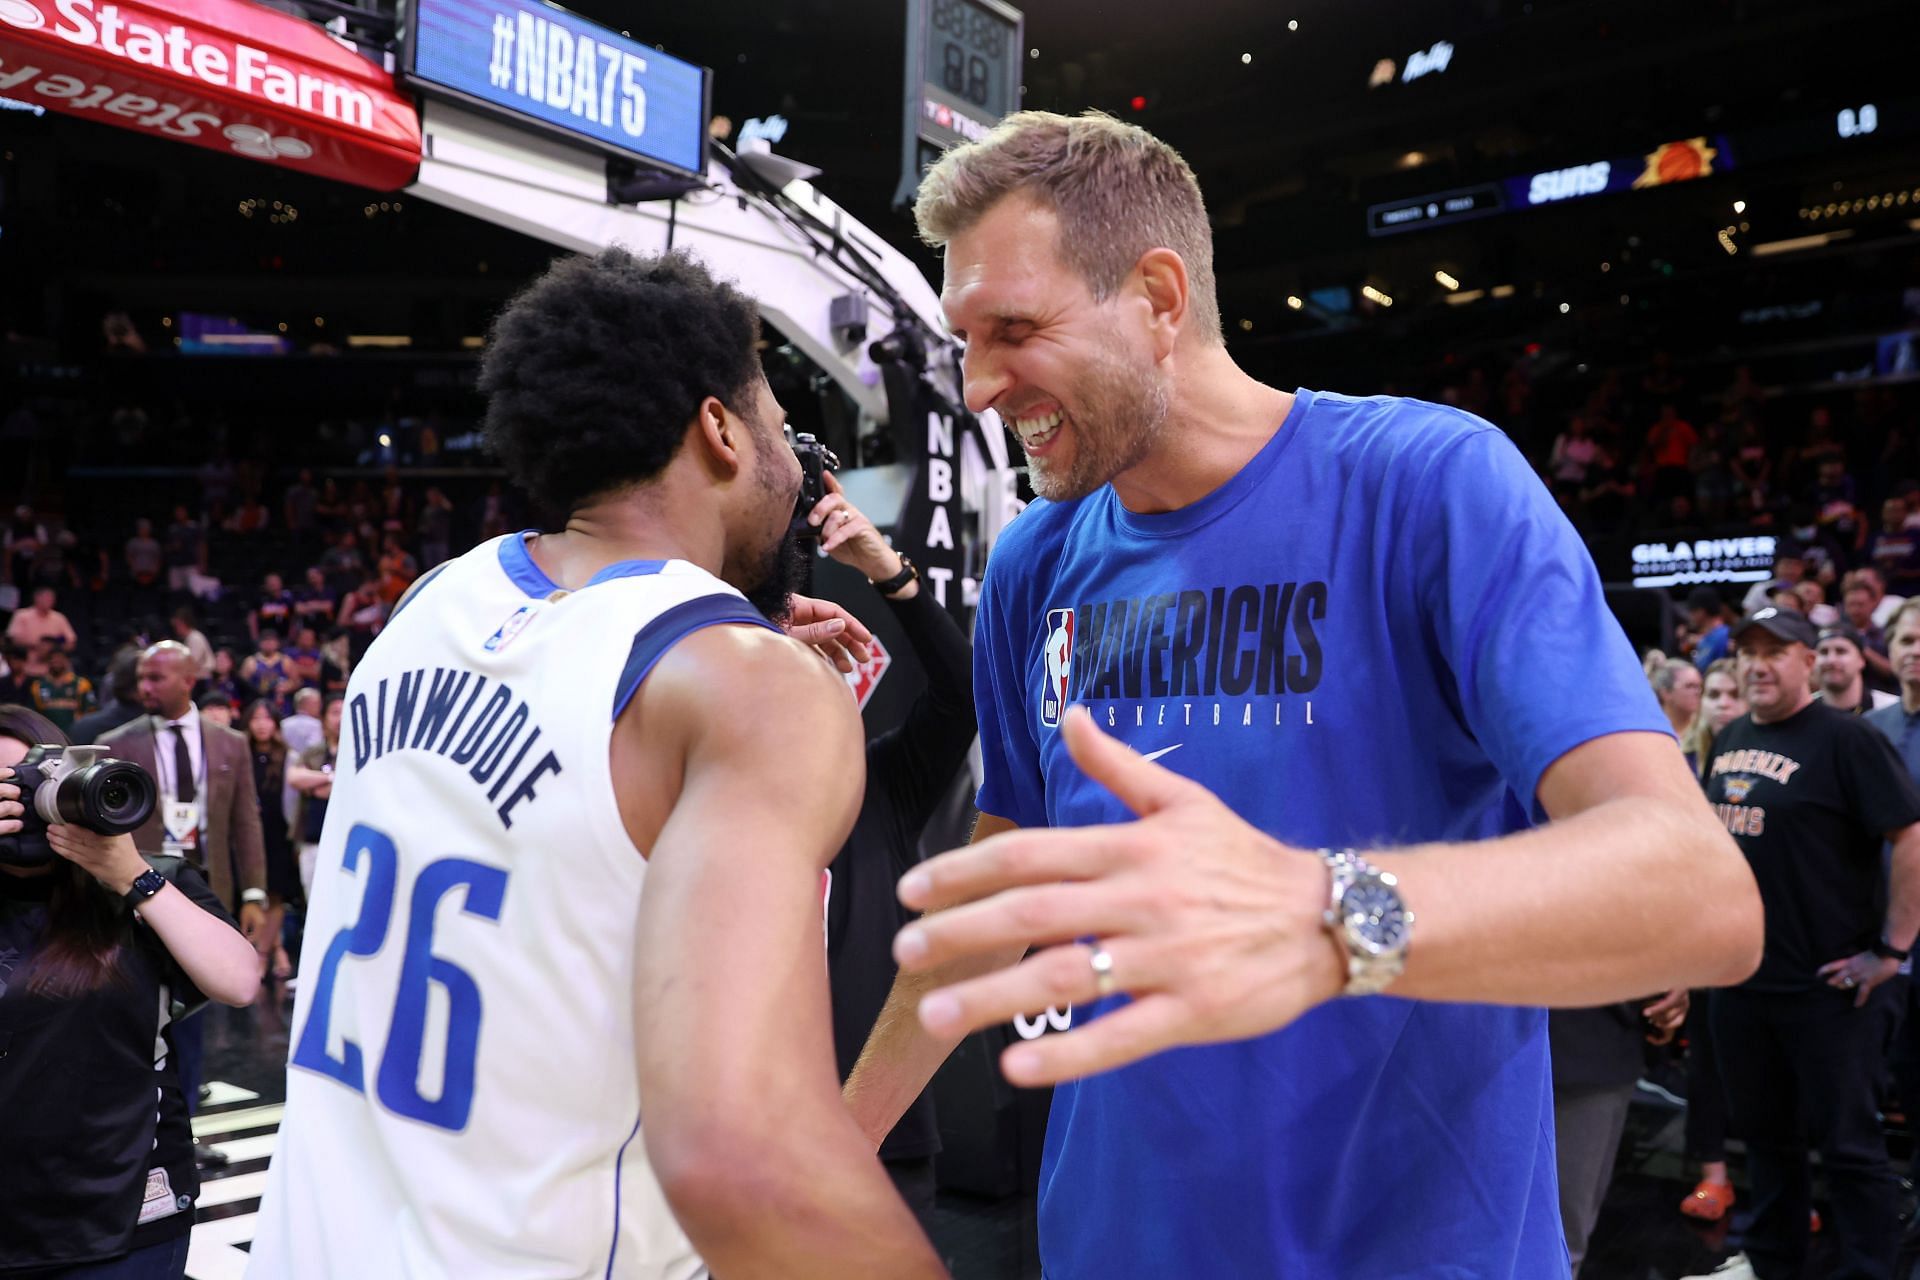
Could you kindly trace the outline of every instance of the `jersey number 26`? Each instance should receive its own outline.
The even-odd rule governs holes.
[[[464,888],[464,914],[498,922],[508,878],[506,870],[451,856],[428,864],[415,879],[393,1015],[376,1079],[376,1098],[393,1113],[451,1131],[463,1130],[471,1112],[482,1005],[479,989],[469,972],[431,952],[435,915],[442,899],[455,888]],[[307,1021],[291,1057],[291,1064],[332,1078],[361,1094],[366,1091],[362,1050],[354,1040],[343,1037],[340,1057],[328,1055],[332,998],[340,963],[348,956],[372,956],[382,949],[392,922],[398,867],[396,848],[389,835],[359,823],[349,831],[342,865],[352,874],[367,860],[366,885],[358,919],[335,934],[320,964]],[[438,1098],[424,1097],[419,1087],[430,987],[435,983],[445,991],[448,1007],[443,1083]]]

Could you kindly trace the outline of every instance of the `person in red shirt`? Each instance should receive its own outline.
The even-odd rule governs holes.
[[[1661,405],[1659,418],[1647,433],[1646,444],[1654,470],[1652,494],[1656,504],[1668,502],[1675,496],[1691,496],[1693,488],[1691,466],[1693,451],[1700,437],[1692,424],[1679,417],[1675,404],[1668,402]]]

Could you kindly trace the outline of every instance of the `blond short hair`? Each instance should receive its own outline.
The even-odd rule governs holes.
[[[1211,231],[1200,188],[1190,167],[1176,150],[1146,131],[1093,110],[1074,118],[1041,110],[1010,114],[983,138],[951,150],[930,169],[919,187],[914,212],[921,239],[937,248],[971,227],[1006,196],[1021,193],[1053,211],[1060,223],[1058,255],[1086,281],[1097,301],[1110,298],[1146,251],[1168,247],[1181,257],[1189,277],[1191,318],[1204,338],[1223,339],[1214,276]]]

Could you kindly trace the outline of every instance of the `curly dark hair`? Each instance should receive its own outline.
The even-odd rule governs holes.
[[[754,301],[681,252],[640,258],[618,247],[561,260],[518,295],[494,321],[477,384],[488,400],[483,430],[489,447],[537,504],[562,517],[598,493],[653,478],[676,456],[700,402],[709,395],[746,417],[746,395],[762,375],[756,348],[760,324]]]

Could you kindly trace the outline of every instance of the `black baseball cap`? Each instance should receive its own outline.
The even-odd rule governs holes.
[[[1858,630],[1847,624],[1839,623],[1821,628],[1818,633],[1818,642],[1824,642],[1829,639],[1840,639],[1852,644],[1864,657],[1865,651],[1864,639]]]
[[[1743,618],[1732,630],[1731,639],[1736,643],[1748,630],[1757,627],[1788,643],[1800,643],[1812,649],[1817,647],[1819,636],[1814,627],[1804,614],[1775,607],[1765,607]]]

